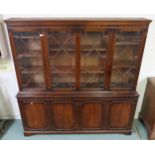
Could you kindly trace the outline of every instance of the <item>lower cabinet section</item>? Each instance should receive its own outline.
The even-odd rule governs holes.
[[[63,100],[59,101],[49,101],[51,100],[44,101],[42,100],[38,101],[20,100],[19,102],[21,114],[25,131],[32,134],[39,133],[96,133],[118,133],[116,132],[123,133],[127,133],[131,132],[133,119],[136,106],[136,100],[124,99],[116,100],[112,100],[108,100],[98,101],[70,101]]]

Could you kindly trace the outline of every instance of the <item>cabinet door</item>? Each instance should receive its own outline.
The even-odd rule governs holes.
[[[21,83],[20,84],[19,82],[21,89],[44,89],[46,88],[44,75],[43,60],[42,50],[43,52],[41,40],[42,34],[38,32],[15,32],[11,34],[13,35],[13,39],[14,40],[12,45],[15,56],[15,62],[17,62],[16,70],[18,68],[20,76],[18,78]]]
[[[138,73],[138,62],[139,64],[141,60],[142,50],[143,50],[142,47],[144,43],[143,40],[143,32],[139,31],[135,32],[136,31],[119,31],[115,33],[115,41],[113,59],[112,71],[110,89],[113,90],[130,90],[134,89],[135,83],[136,78]]]
[[[107,52],[108,40],[108,33],[103,31],[83,31],[85,32],[81,32],[80,41],[81,39],[80,46],[80,56],[81,54],[80,63],[80,88],[83,89],[98,89],[103,90],[104,88],[105,82],[104,84],[105,76],[105,69]]]
[[[75,89],[75,56],[76,56],[75,33],[68,30],[62,30],[64,31],[59,30],[59,31],[48,32],[48,41],[49,59],[50,64],[51,80],[51,88],[55,90],[56,89]]]
[[[136,104],[132,101],[127,101],[123,100],[125,101],[112,101],[109,106],[108,109],[108,128],[113,129],[126,129],[130,128],[134,114],[135,106]]]
[[[21,102],[20,105],[21,112],[24,125],[25,128],[29,130],[47,130],[49,127],[49,123],[48,116],[49,118],[48,112],[48,108],[47,103],[46,103],[39,101],[23,101],[25,102]]]
[[[76,108],[74,104],[75,103],[73,103],[69,101],[68,102],[66,101],[62,101],[58,102],[53,102],[55,103],[51,104],[51,108],[50,108],[52,112],[53,120],[53,126],[55,130],[73,130],[75,128],[76,122]]]
[[[95,102],[86,102],[81,104],[80,109],[80,128],[85,129],[101,129],[104,125],[105,109],[105,105],[102,103],[95,101],[97,102],[93,101]]]

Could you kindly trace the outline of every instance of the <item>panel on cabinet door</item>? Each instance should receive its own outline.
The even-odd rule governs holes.
[[[127,31],[123,30],[125,31],[119,31],[115,33],[115,41],[114,48],[113,61],[111,78],[110,89],[113,90],[132,90],[134,87],[135,82],[137,74],[138,64],[141,60],[139,60],[140,58],[141,53],[142,55],[141,47],[143,43],[143,32],[141,31]]]
[[[22,102],[21,109],[24,122],[24,124],[25,128],[34,130],[32,129],[38,130],[44,130],[48,129],[49,125],[48,114],[48,109],[47,104],[43,102],[32,101],[28,101],[26,102]]]
[[[43,55],[42,51],[43,53],[41,38],[42,34],[41,34],[38,32],[14,32],[13,35],[14,44],[15,48],[16,57],[15,59],[18,64],[17,68],[18,67],[20,74],[22,89],[37,89],[41,90],[46,88],[44,73]]]
[[[57,130],[71,130],[75,128],[75,124],[76,122],[75,118],[76,112],[75,105],[71,102],[65,102],[61,101],[63,102],[58,102],[51,104],[51,108],[53,116],[54,124],[54,128]]]
[[[82,105],[80,107],[80,126],[81,128],[94,129],[102,128],[102,127],[104,123],[104,113],[105,107],[103,103],[93,102],[85,102],[87,103],[82,103]]]
[[[120,129],[121,128],[129,128],[131,122],[130,122],[133,117],[134,113],[133,115],[134,102],[130,101],[114,101],[110,103],[108,113],[108,128]]]

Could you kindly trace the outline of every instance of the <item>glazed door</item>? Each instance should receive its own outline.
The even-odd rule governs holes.
[[[30,130],[48,130],[50,127],[49,118],[48,105],[46,102],[42,101],[22,101],[24,102],[19,102],[22,118],[23,118],[24,128]]]
[[[142,47],[144,43],[143,40],[143,32],[141,31],[129,31],[121,30],[123,31],[118,31],[115,33],[114,50],[113,59],[112,72],[111,77],[110,90],[133,90],[136,84],[136,82],[138,74],[139,67],[138,67],[141,60],[142,52],[143,51]]]
[[[20,89],[21,89],[27,90],[25,89],[41,90],[46,89],[45,78],[44,74],[43,55],[42,40],[43,34],[38,32],[13,32],[11,36],[13,41],[12,42],[12,48],[14,56],[16,67],[16,68]]]
[[[109,37],[108,32],[107,32],[103,30],[97,31],[98,30],[94,31],[87,31],[81,32],[80,37],[80,89],[89,89],[104,90],[105,88],[105,75],[106,61],[108,46],[108,41]]]
[[[65,30],[59,30],[51,32],[48,32],[47,39],[48,37],[48,46],[49,60],[49,64],[51,80],[50,88],[54,90],[61,89],[68,89],[72,90],[75,89],[76,77],[75,72],[76,74],[76,67],[75,69],[76,59],[76,37],[75,32],[72,31],[68,29],[63,29]]]
[[[105,105],[103,102],[95,101],[86,101],[88,102],[84,102],[80,104],[80,126],[81,130],[83,130],[88,129],[86,130],[93,129],[100,129],[104,128],[105,124],[105,108],[106,110]]]
[[[134,111],[136,104],[136,102],[135,101],[121,100],[119,101],[111,101],[110,105],[108,105],[108,124],[107,122],[108,126],[107,125],[108,129],[129,129],[131,127],[134,115]]]
[[[77,109],[75,103],[74,103],[70,101],[59,101],[51,103],[50,108],[51,113],[53,118],[52,125],[53,129],[56,130],[75,130],[77,123]]]

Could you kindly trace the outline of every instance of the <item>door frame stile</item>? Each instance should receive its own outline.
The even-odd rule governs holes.
[[[109,36],[108,44],[107,53],[106,66],[104,82],[105,84],[105,90],[110,90],[110,85],[112,70],[113,59],[114,51],[115,36],[115,31],[114,29],[110,29],[108,30]]]
[[[50,71],[49,56],[48,41],[47,36],[47,32],[43,32],[43,34],[42,32],[43,36],[41,36],[42,48],[43,59],[44,67],[44,72],[46,84],[46,87],[48,90],[51,89],[51,75],[52,73]]]
[[[76,90],[79,90],[80,88],[80,69],[81,67],[80,64],[81,66],[80,61],[81,61],[80,58],[81,60],[80,53],[80,30],[76,30],[76,76],[75,74],[76,78]]]

